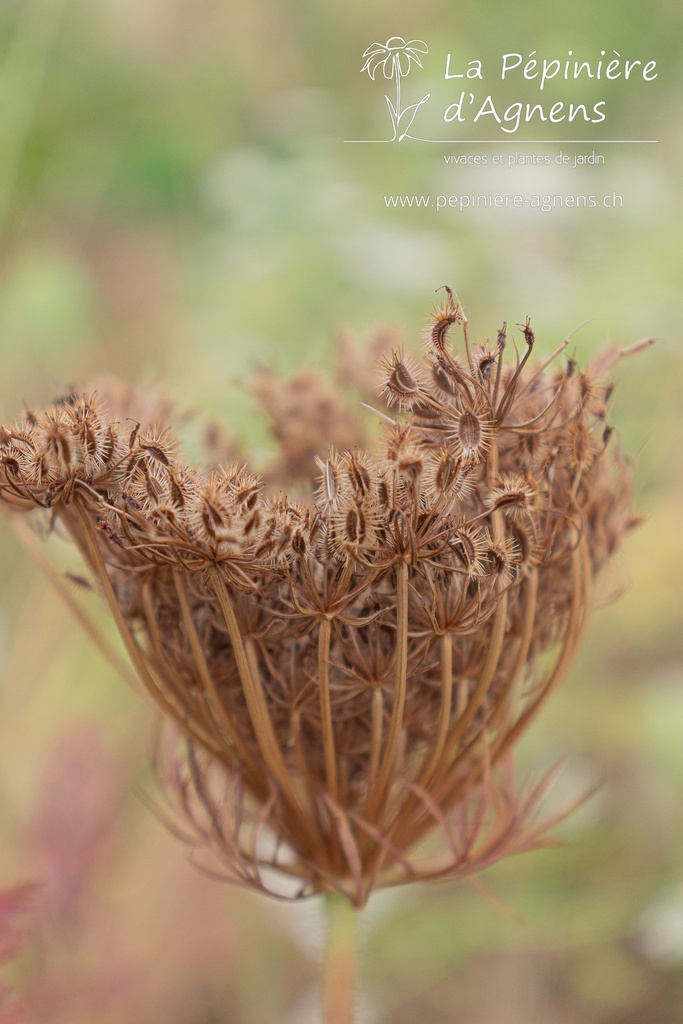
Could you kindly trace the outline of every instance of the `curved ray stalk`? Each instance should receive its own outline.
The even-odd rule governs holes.
[[[101,584],[105,597],[127,650],[140,676],[142,683],[151,696],[181,728],[218,757],[223,760],[223,752],[212,736],[207,733],[198,723],[194,722],[168,698],[151,671],[147,660],[131,632],[121,611],[104,563],[92,526],[85,511],[81,508],[79,503],[75,501],[72,506],[82,528],[81,549]],[[74,531],[74,537],[78,544],[78,531]]]
[[[323,616],[320,622],[318,642],[318,666],[319,688],[323,749],[327,790],[334,801],[338,800],[338,788],[337,769],[329,683],[329,662],[331,627],[331,620],[329,616]]]
[[[304,835],[315,845],[316,839],[312,832],[311,824],[295,792],[276,737],[259,677],[253,673],[245,650],[245,646],[225,582],[216,570],[211,570],[210,577],[233,647],[233,651],[256,738],[265,761],[285,799],[296,816]]]
[[[434,746],[428,761],[420,774],[418,784],[422,787],[427,786],[440,762],[447,739],[451,713],[453,692],[453,671],[452,667],[453,641],[450,633],[444,633],[440,639],[441,693],[438,724]]]
[[[253,772],[253,760],[249,755],[233,722],[220,699],[215,682],[207,664],[203,649],[199,639],[189,603],[184,583],[178,570],[173,575],[183,622],[185,627],[195,663],[210,708],[217,725],[226,735],[229,741]]]
[[[520,680],[528,658],[533,632],[535,617],[538,588],[538,570],[532,569],[526,582],[524,598],[523,625],[516,660],[505,688],[500,694],[493,712],[488,722],[488,729],[497,729],[509,714],[517,684]]]
[[[408,564],[403,560],[397,567],[397,618],[395,687],[393,704],[386,745],[375,786],[370,792],[364,816],[370,819],[376,818],[384,802],[385,793],[397,753],[403,720],[407,682],[408,612]]]

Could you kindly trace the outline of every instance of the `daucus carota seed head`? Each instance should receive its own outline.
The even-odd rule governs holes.
[[[415,401],[419,396],[419,380],[412,360],[405,356],[403,352],[392,352],[391,356],[382,360],[380,366],[382,388],[381,392],[389,406],[397,404],[400,409],[410,409]]]
[[[607,421],[615,353],[583,371],[529,362],[535,337],[528,317],[520,326],[521,354],[512,355],[505,324],[494,341],[471,350],[465,313],[449,289],[426,334],[427,352],[421,365],[396,348],[381,363],[383,394],[391,415],[373,449],[339,394],[308,372],[281,384],[262,373],[256,389],[268,407],[280,454],[261,480],[241,463],[206,471],[186,465],[167,426],[137,426],[96,395],[75,397],[0,430],[0,502],[12,512],[43,508],[72,536],[114,615],[137,674],[170,725],[158,752],[158,770],[178,811],[191,823],[196,841],[232,881],[294,898],[337,889],[360,907],[374,887],[467,874],[540,841],[544,826],[535,819],[539,792],[513,792],[509,762],[515,744],[572,661],[587,619],[594,578],[633,521],[630,511],[630,468]],[[434,830],[444,833],[443,853],[433,861],[414,852]],[[355,389],[366,396],[368,375],[359,369]],[[290,473],[297,499],[278,489]],[[463,351],[456,354],[451,337],[463,332]],[[346,380],[355,364],[345,360]]]
[[[454,410],[447,421],[448,439],[456,453],[467,460],[478,463],[484,456],[490,445],[493,432],[493,424],[487,417],[487,411],[480,406],[467,404],[464,408]]]
[[[540,497],[539,490],[532,480],[517,473],[503,475],[497,485],[491,489],[485,501],[486,506],[493,511],[500,510],[507,516],[516,519],[524,519],[533,518],[533,514],[538,508]]]

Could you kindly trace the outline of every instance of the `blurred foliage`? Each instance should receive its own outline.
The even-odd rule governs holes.
[[[680,581],[683,571],[679,324],[683,321],[683,193],[680,187],[683,8],[673,0],[578,3],[551,10],[539,0],[476,0],[372,3],[187,0],[8,0],[0,6],[0,421],[105,372],[172,395],[181,414],[193,408],[261,446],[265,438],[244,388],[256,366],[326,365],[340,326],[362,342],[372,328],[393,325],[414,346],[438,285],[455,286],[480,336],[531,314],[543,352],[572,332],[571,349],[582,363],[604,342],[627,344],[654,333],[659,343],[647,356],[621,364],[614,417],[638,463],[637,484],[644,525],[632,535],[603,591],[608,607],[597,614],[580,665],[523,745],[523,772],[536,772],[571,751],[557,801],[600,783],[596,795],[556,833],[565,846],[504,863],[476,884],[403,891],[380,897],[367,913],[361,1001],[365,1021],[482,1024],[678,1024],[683,1021],[683,708]],[[151,740],[147,713],[81,636],[2,520],[0,527],[0,889],[35,880],[25,955],[16,962],[14,981],[29,998],[30,1020],[55,1024],[101,1024],[128,1019],[199,1024],[315,1020],[319,923],[315,907],[276,908],[202,878],[137,795],[154,791],[146,765]],[[341,141],[387,130],[382,86],[359,74],[363,49],[396,33],[428,40],[434,60],[422,81],[437,85],[442,54],[495,59],[503,52],[617,50],[661,63],[653,90],[611,90],[609,138],[658,137],[657,146],[605,146],[606,166],[540,173],[525,167],[492,173],[444,166],[439,146],[347,146]],[[512,216],[494,210],[458,216],[429,210],[386,210],[382,195],[498,189],[621,193],[625,209]]]

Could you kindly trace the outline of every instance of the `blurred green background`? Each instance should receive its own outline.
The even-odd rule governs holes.
[[[265,362],[282,372],[329,363],[338,329],[362,342],[374,328],[393,326],[415,347],[439,285],[456,287],[478,337],[530,315],[545,353],[580,325],[570,349],[583,364],[597,348],[657,336],[656,348],[620,365],[612,417],[637,461],[637,503],[645,524],[630,537],[602,591],[621,599],[597,613],[580,662],[522,747],[523,772],[537,772],[569,754],[557,801],[599,782],[598,794],[556,833],[564,846],[502,863],[481,881],[389,893],[373,901],[366,915],[360,1005],[365,1024],[683,1024],[683,651],[680,607],[683,560],[679,326],[683,321],[683,135],[683,9],[677,0],[575,3],[558,10],[536,0],[389,2],[251,0],[249,5],[213,0],[5,0],[0,6],[0,423],[104,372],[173,397],[180,413],[196,408],[259,448],[266,437],[246,391],[254,366]],[[153,1024],[302,1024],[316,1020],[322,927],[315,906],[284,907],[220,886],[192,869],[186,851],[144,807],[138,792],[149,789],[150,713],[130,694],[77,630],[3,520],[0,532],[0,891],[25,880],[39,884],[25,916],[28,946],[0,975],[28,1000],[28,1020],[53,1024]],[[445,166],[442,152],[493,153],[492,146],[348,145],[343,139],[382,138],[389,128],[383,82],[359,73],[366,46],[397,34],[428,41],[431,56],[403,84],[414,102],[429,88],[449,96],[442,70],[446,51],[461,61],[513,51],[597,56],[601,48],[659,62],[657,82],[609,89],[609,123],[585,138],[658,138],[657,145],[610,145],[604,167],[475,169]],[[464,193],[474,191],[622,193],[624,209],[463,213],[385,208],[385,193]],[[522,151],[557,154],[562,126],[521,136],[540,140]]]

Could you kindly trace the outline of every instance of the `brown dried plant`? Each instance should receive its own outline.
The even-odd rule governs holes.
[[[541,366],[530,361],[535,338],[528,319],[522,327],[523,354],[510,359],[505,324],[494,342],[471,346],[465,312],[447,288],[447,299],[432,317],[421,362],[395,350],[381,361],[384,433],[373,451],[334,448],[338,436],[358,442],[357,426],[339,397],[304,374],[296,393],[263,377],[259,385],[274,418],[282,455],[269,479],[312,473],[312,442],[326,442],[315,493],[298,500],[269,490],[244,464],[203,472],[184,463],[169,428],[126,423],[98,394],[71,395],[38,415],[28,411],[18,425],[0,429],[0,498],[10,512],[40,508],[74,540],[110,609],[139,679],[173,729],[172,739],[160,743],[159,771],[196,844],[209,852],[223,877],[288,899],[336,890],[361,907],[375,887],[468,874],[542,841],[546,827],[535,814],[546,785],[518,792],[511,769],[512,748],[567,672],[586,625],[595,576],[634,521],[630,514],[630,469],[608,424],[609,371],[624,352],[609,353],[582,373],[573,359],[557,364],[566,342]],[[459,326],[464,334],[464,354],[455,354],[449,336]]]

